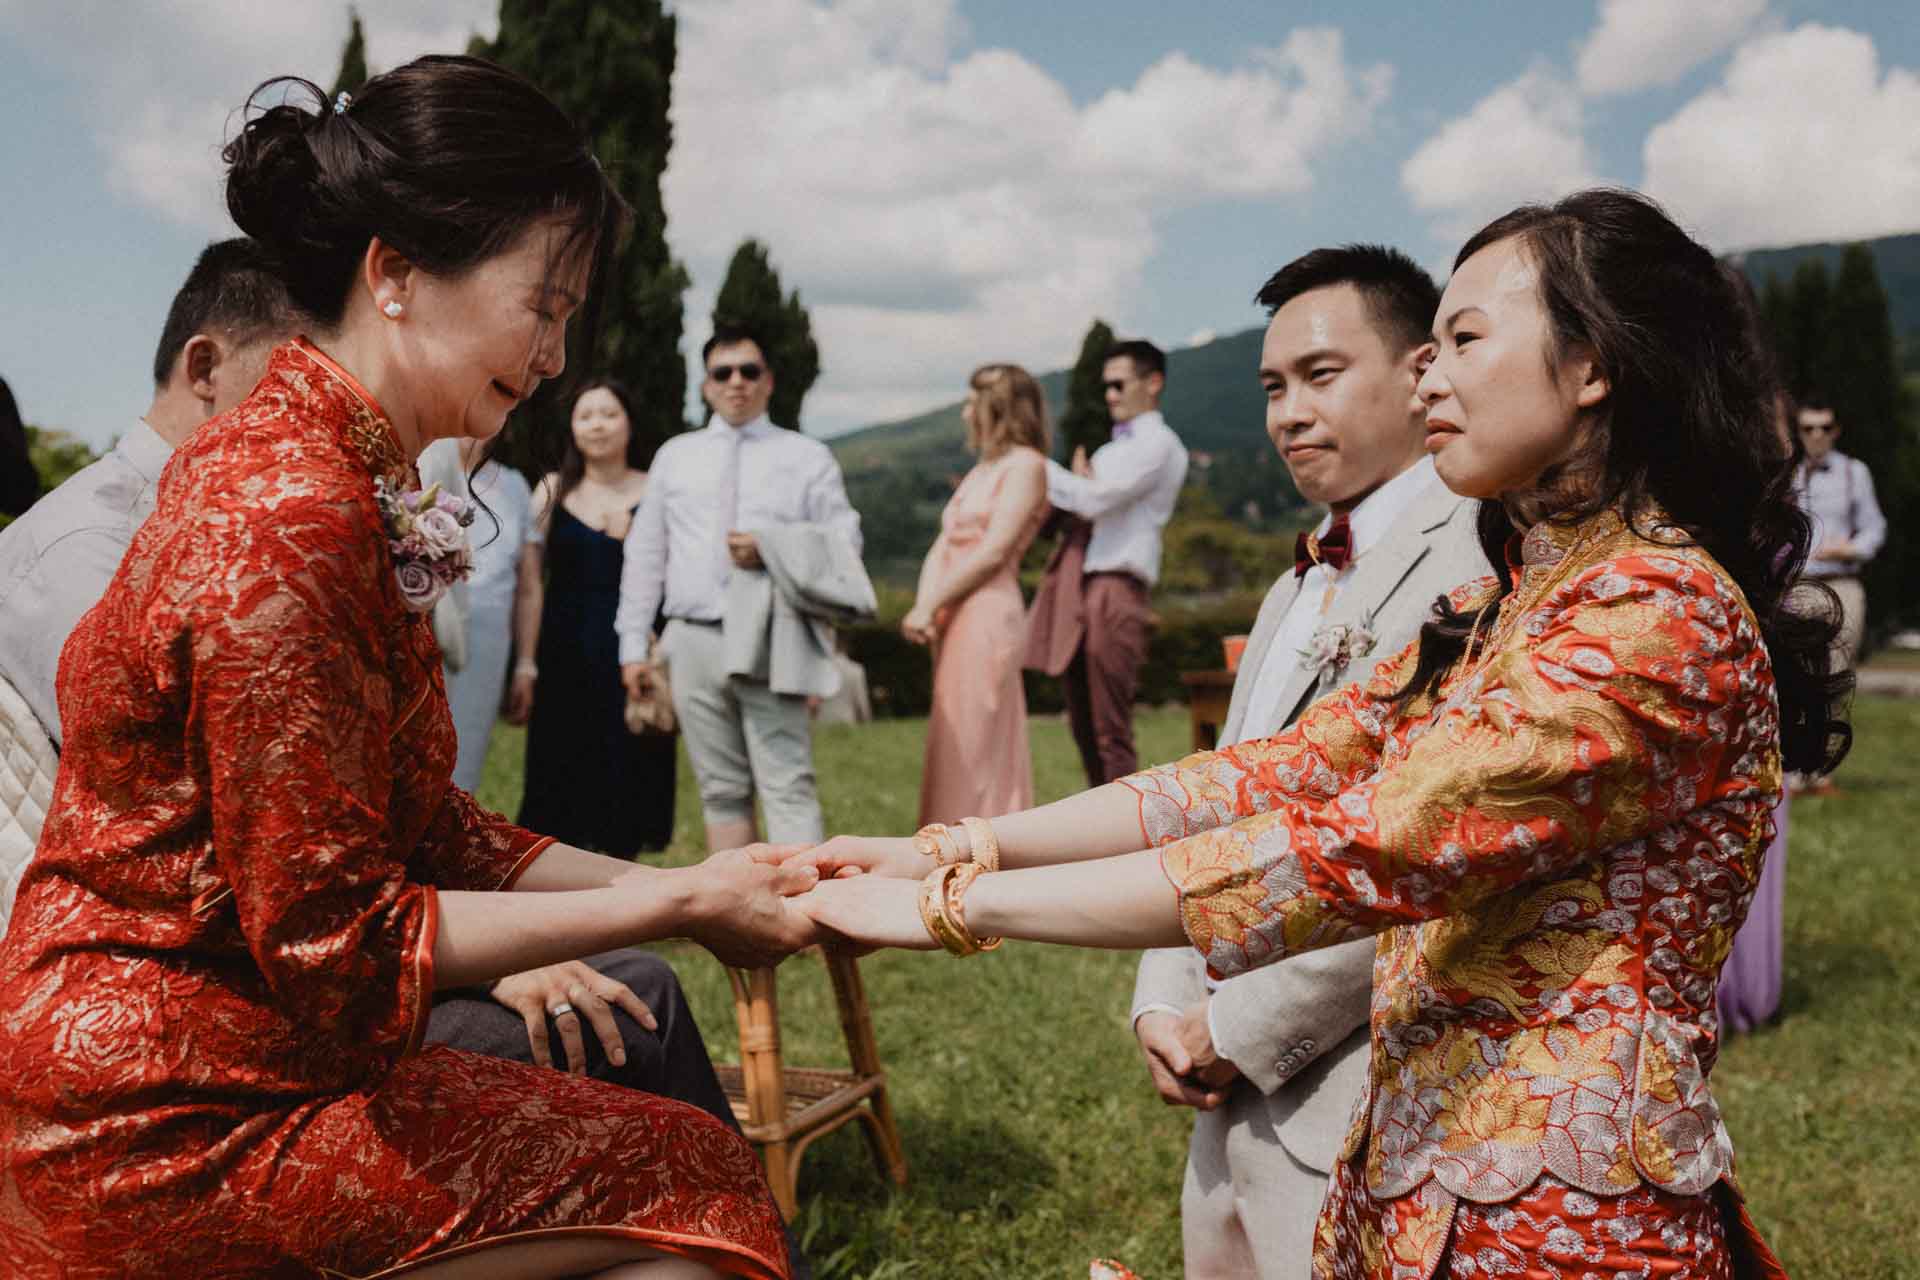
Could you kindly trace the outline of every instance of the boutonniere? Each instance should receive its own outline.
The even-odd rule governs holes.
[[[422,613],[431,611],[446,591],[472,573],[473,561],[466,528],[474,521],[474,504],[433,484],[422,490],[396,490],[384,477],[376,480],[376,497],[395,562],[395,572],[402,599],[409,610]]]
[[[1302,658],[1315,672],[1317,678],[1341,670],[1372,651],[1376,643],[1371,614],[1363,614],[1357,621],[1323,626],[1314,632],[1308,647],[1300,651]]]

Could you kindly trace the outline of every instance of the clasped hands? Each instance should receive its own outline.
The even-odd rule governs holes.
[[[918,905],[919,882],[931,868],[909,839],[841,836],[813,846],[759,844],[716,854],[689,871],[701,871],[704,884],[696,893],[695,924],[687,934],[727,964],[739,967],[769,967],[801,947],[821,943],[867,949],[886,947],[932,951],[937,946],[921,920]]]

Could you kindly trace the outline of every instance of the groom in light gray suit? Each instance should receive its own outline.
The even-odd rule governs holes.
[[[1303,496],[1330,509],[1317,531],[1299,536],[1295,563],[1268,592],[1240,666],[1221,744],[1268,736],[1289,725],[1316,697],[1367,676],[1414,638],[1438,595],[1491,571],[1475,535],[1476,504],[1445,489],[1425,454],[1424,415],[1414,395],[1439,294],[1427,274],[1401,253],[1375,246],[1358,245],[1311,252],[1278,271],[1257,294],[1271,316],[1258,371],[1267,394],[1266,428]],[[1307,1274],[1314,1224],[1333,1164],[1365,1082],[1373,940],[1366,939],[1292,958],[1218,984],[1207,979],[1201,957],[1190,948],[1149,951],[1142,959],[1133,1006],[1134,1026],[1156,1086],[1166,1102],[1197,1108],[1181,1205],[1187,1280],[1273,1280]]]

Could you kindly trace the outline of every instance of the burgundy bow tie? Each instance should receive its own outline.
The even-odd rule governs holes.
[[[1336,517],[1326,534],[1318,537],[1303,531],[1296,536],[1294,572],[1297,578],[1303,577],[1309,568],[1316,563],[1324,564],[1337,575],[1348,564],[1352,555],[1352,536],[1348,516],[1342,515]]]
[[[1114,424],[1111,433],[1113,439],[1128,439],[1133,431],[1132,419],[1128,421]]]

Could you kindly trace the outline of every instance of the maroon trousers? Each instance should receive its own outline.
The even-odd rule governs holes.
[[[1090,786],[1097,786],[1137,771],[1138,761],[1133,738],[1132,714],[1140,668],[1147,654],[1150,611],[1146,586],[1128,573],[1100,572],[1086,575],[1083,582],[1084,622],[1080,644],[1061,679],[1069,721]]]

